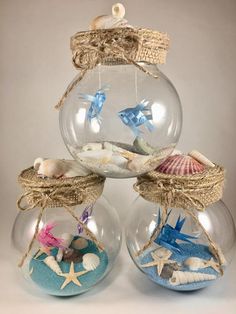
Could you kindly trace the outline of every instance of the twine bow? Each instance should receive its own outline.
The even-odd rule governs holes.
[[[59,102],[55,107],[57,109],[61,108],[69,94],[83,78],[88,70],[91,70],[99,64],[132,64],[140,70],[149,75],[155,78],[159,78],[137,62],[146,61],[150,63],[165,63],[165,57],[169,44],[169,40],[166,34],[143,29],[121,28],[123,29],[115,29],[99,30],[91,32],[81,32],[72,37],[71,43],[71,47],[73,54],[73,58],[72,58],[75,68],[81,70],[79,75],[66,90]],[[147,57],[148,53],[151,55]]]
[[[73,207],[77,205],[90,202],[91,203],[95,201],[102,193],[105,178],[93,174],[86,177],[82,177],[68,178],[64,180],[49,179],[45,180],[37,177],[33,168],[29,168],[22,172],[19,177],[19,181],[22,185],[25,191],[25,193],[21,195],[17,202],[17,207],[22,211],[28,211],[38,207],[40,208],[33,236],[24,255],[23,255],[18,267],[23,266],[25,260],[32,249],[35,240],[39,231],[39,226],[45,209],[52,207],[64,207],[67,212],[82,226],[86,233],[96,244],[100,250],[104,250],[103,246],[97,239],[93,232],[89,230],[87,226],[76,214]],[[22,205],[23,201],[26,201],[27,205],[25,206]]]
[[[224,169],[216,165],[214,168],[210,168],[203,173],[190,176],[184,176],[168,175],[154,171],[142,176],[138,177],[137,181],[134,185],[134,189],[145,199],[152,202],[161,204],[162,212],[160,222],[155,228],[149,240],[136,254],[139,255],[152,245],[154,241],[159,235],[163,226],[164,226],[166,220],[168,208],[182,208],[194,221],[202,230],[208,241],[212,250],[212,252],[219,264],[221,275],[223,275],[223,261],[220,253],[218,247],[202,224],[199,221],[193,210],[203,211],[207,206],[219,200],[222,195],[224,180]]]

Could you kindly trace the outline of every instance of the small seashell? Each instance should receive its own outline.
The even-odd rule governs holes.
[[[93,253],[88,253],[84,255],[83,256],[83,267],[86,269],[84,270],[92,271],[90,270],[95,270],[99,265],[100,264],[100,260],[99,256]]]
[[[112,8],[112,15],[116,18],[122,18],[120,19],[124,18],[125,14],[125,6],[124,8],[123,4],[119,3],[117,3],[113,5]]]
[[[75,161],[76,160],[71,160],[49,159],[37,158],[34,162],[34,167],[40,177],[56,178],[60,178],[62,177],[66,178],[78,176],[86,176],[92,172],[86,169]]]
[[[147,155],[149,156],[139,156],[135,157],[130,161],[128,163],[127,168],[132,171],[137,172],[139,172],[143,170],[143,168],[147,162],[151,159],[151,156]]]
[[[184,261],[184,265],[188,267],[189,269],[193,271],[197,271],[198,269],[205,268],[205,260],[202,259],[197,257],[191,257],[189,258]]]
[[[102,15],[97,17],[91,22],[90,26],[90,30],[105,29],[113,28],[126,27],[130,27],[128,24],[127,20],[126,20],[122,18],[117,18],[111,15]]]
[[[169,282],[170,284],[175,286],[177,285],[186,284],[194,282],[205,281],[212,280],[216,279],[216,276],[211,274],[202,273],[196,272],[188,272],[178,271],[174,271],[172,276],[169,280]]]
[[[82,162],[90,161],[90,162],[106,164],[107,162],[108,164],[112,157],[112,151],[104,149],[102,150],[96,150],[86,151],[78,153],[78,157],[81,161]]]
[[[190,156],[202,164],[210,167],[215,167],[215,164],[213,163],[207,158],[202,154],[196,150],[191,151],[188,155]]]
[[[157,167],[156,171],[167,174],[180,175],[190,175],[202,172],[205,170],[205,166],[201,164],[193,158],[191,156],[183,155],[173,155],[175,156],[170,156],[164,160],[164,161],[161,165]]]
[[[63,233],[61,236],[61,238],[63,241],[62,245],[63,245],[64,248],[70,248],[69,247],[74,237],[72,234],[67,233]],[[56,260],[59,262],[61,262],[63,255],[63,253],[64,249],[59,247],[58,252],[56,256]]]
[[[86,248],[88,245],[88,241],[84,238],[79,238],[75,240],[72,243],[72,247],[75,249],[80,250]]]
[[[58,275],[61,275],[62,274],[62,270],[61,270],[59,265],[55,259],[54,256],[49,256],[47,257],[43,260],[46,265],[54,272]]]
[[[172,254],[172,252],[171,251],[164,247],[160,247],[154,251],[153,254],[157,257],[163,259],[169,259],[169,258]]]

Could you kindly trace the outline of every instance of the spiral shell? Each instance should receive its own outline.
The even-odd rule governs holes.
[[[62,270],[61,270],[59,265],[55,259],[54,256],[49,256],[44,259],[44,263],[54,272],[58,275],[61,275],[62,274]]]
[[[124,8],[123,4],[119,3],[117,3],[113,5],[112,8],[112,15],[117,18],[121,18],[120,19],[124,18],[125,14],[125,6]]]
[[[205,281],[212,280],[216,279],[216,276],[211,274],[202,273],[196,272],[188,272],[178,271],[174,271],[172,276],[169,280],[170,284],[175,286],[177,285],[186,284],[194,282]]]
[[[191,156],[183,155],[172,155],[174,156],[169,156],[156,170],[159,172],[167,174],[180,175],[190,175],[202,172],[205,170],[205,166],[201,164],[193,158]]]
[[[83,256],[83,261],[82,263],[84,268],[89,271],[94,270],[98,267],[100,263],[100,259],[98,255],[92,253],[88,253]]]

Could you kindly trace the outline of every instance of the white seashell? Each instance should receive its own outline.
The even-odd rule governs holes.
[[[125,14],[125,6],[124,8],[123,4],[119,3],[117,3],[113,5],[112,8],[112,15],[117,18],[124,18]]]
[[[39,157],[35,159],[34,164],[34,168],[37,172],[39,168],[42,163],[45,159],[44,159],[40,157]]]
[[[86,144],[86,145],[82,147],[82,151],[84,151],[97,150],[95,151],[103,149],[102,144],[103,143],[90,143]]]
[[[54,272],[58,275],[61,275],[62,274],[62,270],[61,270],[59,265],[55,259],[54,256],[49,256],[44,259],[44,263]]]
[[[168,260],[172,254],[172,252],[164,247],[161,247],[159,248],[153,252],[153,255],[158,258],[160,259],[164,259]]]
[[[194,282],[205,281],[213,280],[217,278],[215,275],[203,273],[193,272],[174,271],[172,276],[169,280],[170,284],[175,286],[177,285],[186,284]]]
[[[84,168],[84,167],[74,160],[69,160],[51,159],[47,159],[37,158],[34,163],[34,166],[37,171],[38,175],[44,178],[44,177],[53,178],[58,178],[62,177],[66,178],[78,176],[86,176],[91,173],[91,171],[87,169]]]
[[[117,18],[113,16],[109,15],[103,15],[97,17],[91,22],[90,26],[90,30],[105,29],[123,27],[132,27],[130,26],[129,26],[127,20],[126,20],[122,18]]]
[[[195,271],[202,268],[205,268],[205,260],[202,259],[197,257],[191,257],[189,258],[184,261],[184,265],[188,267],[191,270]]]
[[[69,248],[70,245],[74,237],[72,234],[67,233],[63,233],[61,236],[61,239],[63,239],[63,244],[62,244],[65,248]],[[63,250],[64,252],[63,248],[59,248],[58,251],[57,256],[56,254],[56,259],[58,262],[62,262],[61,261],[63,257]]]
[[[215,164],[213,163],[207,158],[202,154],[196,150],[191,151],[188,155],[190,156],[202,164],[210,167],[215,167]]]
[[[145,165],[152,157],[153,156],[136,156],[138,157],[134,157],[131,161],[128,162],[127,168],[132,171],[137,172],[138,172],[142,171]]]
[[[75,249],[80,250],[86,248],[88,245],[88,241],[84,238],[79,238],[73,241],[71,246]]]
[[[205,166],[200,163],[196,160],[190,156],[184,155],[174,155],[166,158],[162,164],[156,169],[159,172],[167,174],[180,175],[190,175],[203,172],[205,170]]]
[[[89,151],[81,152],[77,154],[78,158],[83,162],[91,162],[104,164],[109,163],[111,159],[113,154],[112,151],[104,149],[102,150],[96,150],[98,151],[93,150]]]
[[[100,259],[98,255],[92,253],[88,253],[84,255],[83,256],[83,261],[82,263],[84,268],[89,271],[94,270],[98,267],[100,263]]]

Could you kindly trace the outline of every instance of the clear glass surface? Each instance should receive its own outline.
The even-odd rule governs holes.
[[[51,208],[45,209],[40,225],[40,231],[52,222],[54,226],[51,232],[55,238],[63,238],[63,234],[67,234],[72,235],[72,240],[69,248],[82,256],[79,262],[75,260],[65,261],[58,262],[59,266],[65,274],[70,272],[71,262],[73,261],[75,271],[84,271],[84,256],[89,253],[99,256],[99,266],[78,278],[81,284],[81,287],[71,282],[64,288],[60,289],[66,277],[59,276],[48,267],[44,262],[45,258],[52,255],[56,257],[58,252],[58,248],[51,248],[50,255],[46,254],[42,254],[36,257],[43,245],[36,239],[33,247],[22,268],[23,273],[25,277],[49,294],[61,296],[67,296],[79,294],[88,290],[103,279],[113,266],[120,249],[121,243],[121,231],[119,222],[119,218],[114,208],[110,205],[106,199],[102,196],[95,203],[86,224],[89,229],[103,246],[105,250],[101,251],[83,229],[79,234],[77,221],[63,208]],[[20,212],[16,217],[12,232],[12,243],[17,252],[17,258],[20,259],[26,251],[29,244],[34,234],[37,218],[40,210],[36,208],[26,212]],[[88,205],[79,205],[74,208],[75,213],[78,217],[82,217],[84,210]],[[81,244],[78,249],[74,244],[79,237]],[[62,250],[66,252],[67,248]]]
[[[115,178],[134,177],[157,167],[163,159],[172,152],[179,138],[182,125],[182,109],[177,91],[167,77],[154,65],[149,65],[142,63],[143,68],[158,76],[158,80],[131,65],[117,65],[111,66],[99,65],[94,69],[87,72],[85,76],[73,90],[66,99],[64,105],[60,110],[60,130],[66,146],[74,159],[93,171],[102,175]],[[102,94],[99,104],[92,101],[91,96],[95,96],[99,90]]]
[[[175,237],[170,230],[171,239],[167,239],[170,228],[165,228],[165,232],[162,233],[162,242],[156,241],[146,250],[141,254],[137,254],[149,240],[158,222],[159,210],[159,205],[147,201],[140,197],[133,203],[133,209],[128,219],[126,227],[126,241],[129,253],[137,267],[152,280],[156,283],[168,288],[176,290],[193,290],[205,287],[213,282],[220,277],[220,273],[210,266],[209,261],[213,258],[213,263],[218,270],[218,262],[215,257],[210,248],[209,242],[201,227],[191,217],[187,215],[183,209],[173,209],[170,213],[169,217],[165,225],[170,225],[172,229],[176,227],[178,219],[185,219],[180,232],[186,235],[195,238],[188,238],[189,242],[182,240],[178,240],[174,241]],[[223,263],[223,270],[224,272],[231,261],[235,251],[236,235],[234,222],[230,212],[222,201],[211,205],[203,212],[193,210],[199,221],[216,245],[220,253]],[[168,249],[170,254],[167,260],[165,271],[158,273],[158,262],[155,266],[149,267],[145,267],[144,265],[151,262],[155,259],[151,254],[164,249],[168,256]],[[182,284],[174,285],[171,284],[171,279],[174,275],[174,271],[181,271],[180,275],[188,277],[189,282],[186,283],[184,278]],[[206,279],[199,280],[199,273],[207,275]],[[180,246],[180,252],[176,251],[175,242]],[[171,265],[175,265],[175,268],[171,269]],[[172,243],[170,246],[165,243]],[[181,274],[186,271],[188,274]]]

